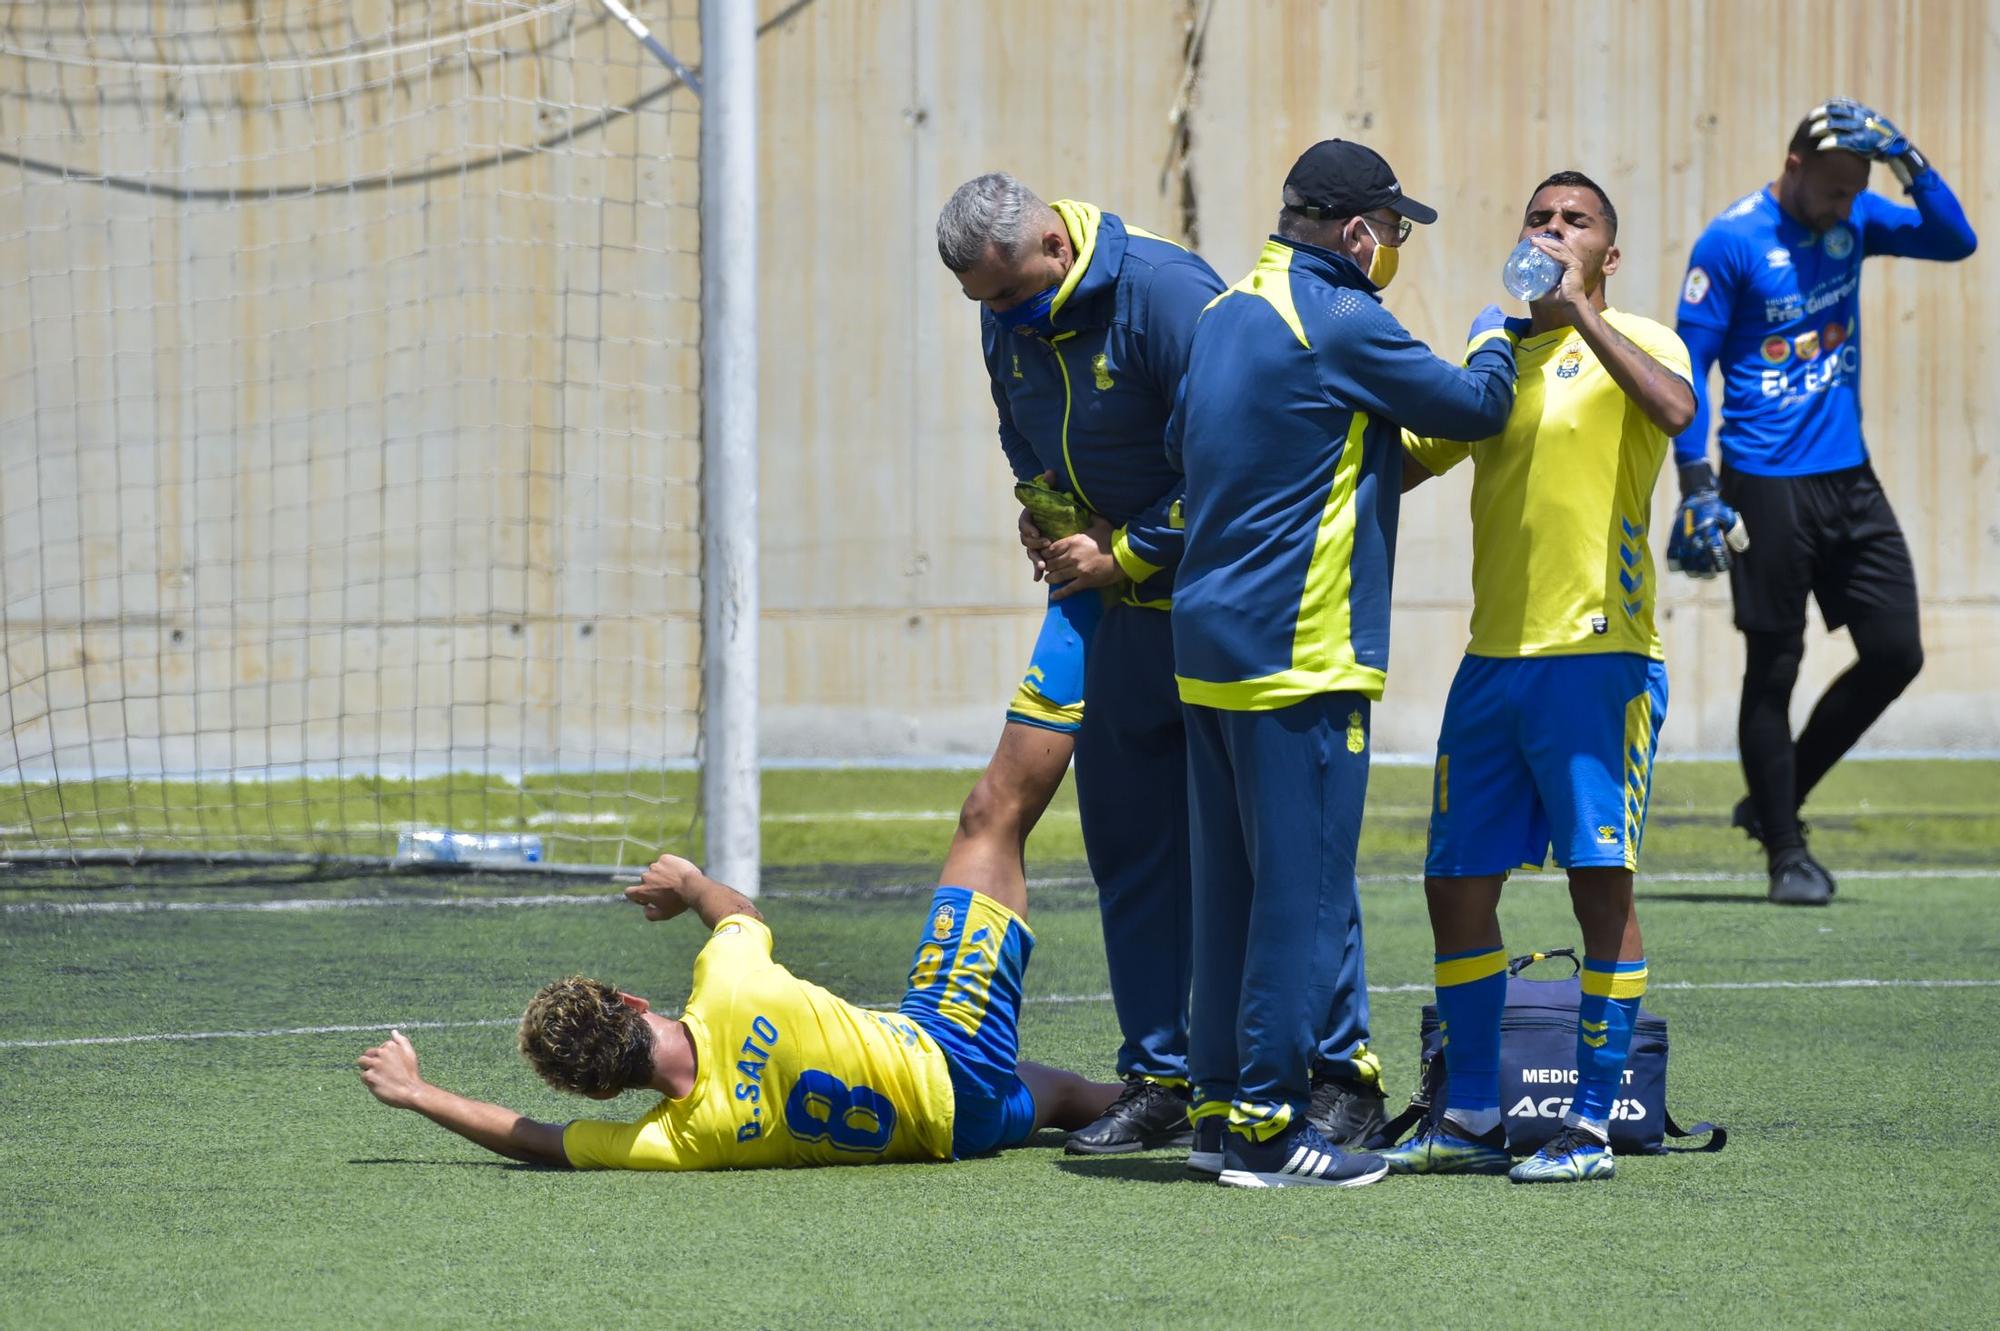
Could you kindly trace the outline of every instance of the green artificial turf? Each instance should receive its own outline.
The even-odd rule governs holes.
[[[599,882],[126,874],[122,882],[0,878],[0,1326],[188,1326],[1456,1326],[1505,1322],[1655,1326],[1988,1326],[2000,1228],[2000,868],[2000,766],[1969,764],[1851,764],[1810,809],[1817,847],[1844,881],[1829,910],[1780,910],[1763,903],[1757,860],[1722,824],[1740,788],[1724,766],[1663,766],[1648,839],[1642,912],[1654,986],[1646,1005],[1671,1021],[1673,1110],[1731,1128],[1726,1152],[1623,1159],[1612,1183],[1534,1189],[1494,1179],[1393,1179],[1362,1191],[1241,1193],[1187,1180],[1176,1153],[1071,1160],[1055,1139],[971,1163],[699,1176],[573,1174],[514,1166],[366,1095],[351,1062],[377,1032],[288,1033],[311,1027],[456,1022],[410,1031],[433,1080],[544,1118],[643,1112],[648,1096],[600,1109],[547,1092],[513,1052],[509,1020],[543,978],[583,968],[672,1006],[684,998],[700,929],[687,920],[648,926]],[[894,1002],[967,773],[772,773],[766,812],[812,817],[767,824],[769,915],[781,962],[859,1002]],[[1362,871],[1376,1037],[1396,1100],[1409,1092],[1431,948],[1416,885],[1427,773],[1387,767],[1376,774]],[[1038,887],[1023,1043],[1026,1056],[1106,1076],[1116,1037],[1091,891],[1075,884]],[[1574,941],[1562,886],[1531,879],[1510,888],[1503,916],[1516,951]],[[1080,854],[1073,816],[1036,833],[1036,873],[1073,879]],[[1743,989],[1717,985],[1976,980],[1982,985]],[[201,1033],[210,1038],[24,1047],[22,1042]],[[228,910],[100,909],[171,902]]]

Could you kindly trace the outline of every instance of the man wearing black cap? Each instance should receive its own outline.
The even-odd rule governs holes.
[[[1325,1037],[1359,1027],[1363,977],[1354,864],[1368,773],[1369,713],[1387,678],[1390,584],[1404,455],[1399,430],[1475,439],[1498,431],[1512,404],[1516,368],[1509,338],[1485,339],[1460,367],[1434,355],[1382,307],[1377,292],[1391,280],[1413,223],[1432,223],[1436,211],[1404,195],[1387,162],[1366,147],[1333,139],[1309,148],[1287,176],[1278,227],[1252,272],[1210,307],[1197,325],[1167,448],[1186,474],[1186,535],[1172,620],[1177,684],[1187,715],[1195,953],[1190,1052],[1196,1134],[1189,1167],[1239,1187],[1369,1184],[1386,1172],[1378,1156],[1345,1154],[1308,1121],[1310,1066]],[[1502,325],[1501,311],[1489,307],[1473,330]]]

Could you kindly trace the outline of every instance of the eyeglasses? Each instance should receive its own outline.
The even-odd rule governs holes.
[[[1359,218],[1369,230],[1372,237],[1380,244],[1393,248],[1399,247],[1407,241],[1413,229],[1413,223],[1407,218],[1398,217],[1391,223],[1363,216]],[[1393,239],[1385,239],[1374,230],[1377,224],[1391,231]]]

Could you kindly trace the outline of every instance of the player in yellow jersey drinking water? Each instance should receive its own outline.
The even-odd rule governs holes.
[[[655,1091],[664,1098],[634,1121],[543,1122],[444,1090],[423,1080],[413,1045],[400,1032],[360,1056],[363,1082],[382,1103],[416,1112],[495,1153],[524,1161],[569,1167],[683,1170],[849,1164],[960,1158],[1018,1144],[1044,1125],[1073,1130],[1097,1119],[1123,1088],[1017,1059],[1022,978],[1033,941],[1025,923],[1025,894],[1006,902],[961,888],[940,887],[931,900],[905,995],[896,1013],[858,1007],[794,975],[772,959],[772,934],[751,901],[677,856],[662,856],[626,894],[653,921],[693,911],[711,934],[695,961],[692,991],[678,1020],[653,1012],[645,999],[584,976],[554,981],[535,994],[520,1024],[520,1050],[547,1083],[601,1101],[629,1090]]]
[[[1470,456],[1474,464],[1471,642],[1447,700],[1436,760],[1425,889],[1434,934],[1437,1002],[1446,1037],[1446,1095],[1442,1117],[1404,1145],[1382,1153],[1393,1173],[1508,1172],[1520,1183],[1605,1178],[1614,1172],[1607,1129],[1647,974],[1632,890],[1657,742],[1666,704],[1666,671],[1654,622],[1655,580],[1647,533],[1651,496],[1672,437],[1695,413],[1688,354],[1678,336],[1656,322],[1608,307],[1604,283],[1618,268],[1616,211],[1600,187],[1579,172],[1561,172],[1542,182],[1528,203],[1521,234],[1563,267],[1559,285],[1531,304],[1532,316],[1478,334],[1515,340],[1518,384],[1503,432],[1472,444],[1406,436],[1405,488]],[[1561,1132],[1532,1158],[1514,1166],[1506,1149],[1499,1098],[1500,1023],[1508,968],[1496,910],[1508,870],[1541,864],[1553,844],[1586,945],[1577,1047],[1579,1086]]]

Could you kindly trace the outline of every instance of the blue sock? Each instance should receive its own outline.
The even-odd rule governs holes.
[[[1585,957],[1576,1056],[1579,1080],[1566,1123],[1585,1126],[1606,1136],[1612,1109],[1621,1089],[1636,1018],[1647,981],[1646,960],[1610,961]]]
[[[1499,1125],[1501,1016],[1506,994],[1507,957],[1503,949],[1479,950],[1435,955],[1435,983],[1446,1064],[1446,1110],[1456,1121],[1476,1135]]]

